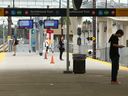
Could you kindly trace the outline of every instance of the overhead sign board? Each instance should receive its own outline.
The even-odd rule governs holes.
[[[37,8],[5,8],[4,15],[7,16],[66,16],[66,10],[64,9],[60,9],[54,8],[50,9],[44,8],[45,9]]]
[[[55,8],[50,9],[44,8],[46,9],[32,8],[5,8],[4,13],[5,16],[66,16],[66,13],[67,9],[65,8],[66,9],[62,8],[63,9]],[[90,8],[86,9],[88,8],[84,9],[77,10],[71,9],[70,10],[70,16],[115,16],[116,14],[116,10],[111,8],[107,9],[103,8],[96,9]]]
[[[0,16],[66,16],[66,13],[67,9],[65,8],[54,8],[50,9],[49,7],[49,9],[45,8],[1,8],[0,11]],[[93,8],[84,8],[82,9],[77,10],[71,9],[70,10],[70,16],[80,16],[78,17],[83,16],[99,16],[97,17],[104,16],[128,16],[128,8],[116,8],[118,9],[114,8],[95,8],[97,9]]]

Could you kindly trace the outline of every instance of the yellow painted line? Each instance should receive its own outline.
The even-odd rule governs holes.
[[[6,54],[7,53],[4,52],[0,53],[0,64],[5,58]]]
[[[99,62],[100,64],[104,64],[110,66],[111,66],[111,63],[109,62],[104,61],[91,58],[87,57],[87,59],[95,62]],[[126,71],[128,71],[128,67],[120,66],[120,69]]]

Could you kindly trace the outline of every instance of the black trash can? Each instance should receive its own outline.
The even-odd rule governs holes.
[[[82,74],[86,72],[86,67],[85,65],[86,61],[85,63],[86,59],[86,55],[84,54],[73,54],[73,72],[76,74]]]

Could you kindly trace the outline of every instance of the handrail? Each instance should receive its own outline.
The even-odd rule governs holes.
[[[0,47],[0,49],[5,45],[3,44],[1,44]]]
[[[7,52],[8,48],[8,43],[7,42],[1,45],[0,46],[0,52]]]

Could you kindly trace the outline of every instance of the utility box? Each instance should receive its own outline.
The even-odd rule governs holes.
[[[86,61],[85,63],[86,59],[86,54],[73,54],[73,72],[76,74],[82,74],[86,72]]]

